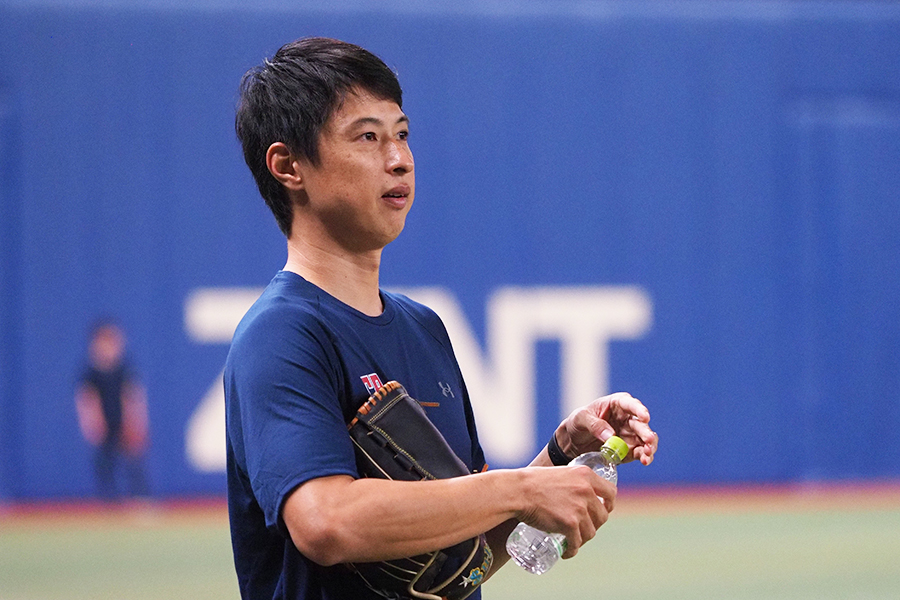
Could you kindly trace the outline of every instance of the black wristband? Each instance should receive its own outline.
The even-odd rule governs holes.
[[[554,466],[564,466],[569,464],[573,459],[567,456],[562,450],[558,444],[555,431],[547,445],[549,458]]]

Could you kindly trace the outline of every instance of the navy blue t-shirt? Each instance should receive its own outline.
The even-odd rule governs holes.
[[[379,598],[361,583],[361,579],[342,565],[324,568],[303,557],[292,543],[280,515],[285,499],[297,486],[313,478],[342,474],[357,477],[354,451],[345,425],[377,386],[393,379],[399,382],[419,401],[452,448],[472,471],[480,471],[484,465],[468,395],[445,329],[435,312],[403,296],[382,292],[384,312],[372,318],[342,303],[295,273],[280,271],[236,329],[225,367],[228,500],[235,565],[243,599],[333,600]]]
[[[83,383],[94,388],[100,399],[102,411],[107,428],[107,441],[118,440],[121,433],[123,416],[123,397],[126,384],[133,378],[131,371],[126,363],[122,362],[109,370],[103,370],[90,366],[86,370],[85,374],[82,379]]]

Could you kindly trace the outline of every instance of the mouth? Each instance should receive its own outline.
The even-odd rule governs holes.
[[[410,186],[405,184],[401,184],[389,190],[382,195],[382,199],[386,201],[389,204],[396,207],[401,208],[406,205],[411,191]]]

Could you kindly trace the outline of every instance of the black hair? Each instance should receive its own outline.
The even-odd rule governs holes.
[[[108,329],[114,329],[122,333],[123,328],[119,320],[112,316],[104,314],[94,319],[94,320],[90,325],[88,331],[88,338],[92,340],[102,331]]]
[[[273,213],[282,232],[289,238],[293,216],[293,208],[286,190],[269,171],[266,162],[267,149],[275,142],[283,142],[294,155],[316,166],[319,160],[318,145],[320,131],[332,113],[340,107],[349,92],[356,88],[363,90],[378,98],[394,101],[402,108],[402,91],[395,73],[379,58],[361,47],[335,39],[315,37],[301,39],[282,46],[271,59],[247,72],[241,82],[235,122],[236,133],[242,145],[245,160],[255,179],[260,193]]]

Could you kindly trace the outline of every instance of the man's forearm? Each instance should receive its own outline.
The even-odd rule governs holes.
[[[513,518],[501,523],[485,533],[488,544],[492,551],[494,560],[492,567],[485,581],[491,577],[498,570],[509,561],[509,556],[506,550],[506,541],[512,531],[519,523],[518,519]],[[553,466],[546,445],[532,461],[529,466],[535,466],[540,467]]]
[[[519,471],[499,470],[457,478],[419,482],[404,482],[374,479],[353,479],[344,475],[308,481],[292,493],[285,504],[283,516],[295,544],[302,553],[320,564],[385,560],[415,555],[453,545],[476,536],[514,518],[521,509],[523,486],[517,481],[526,476]]]

